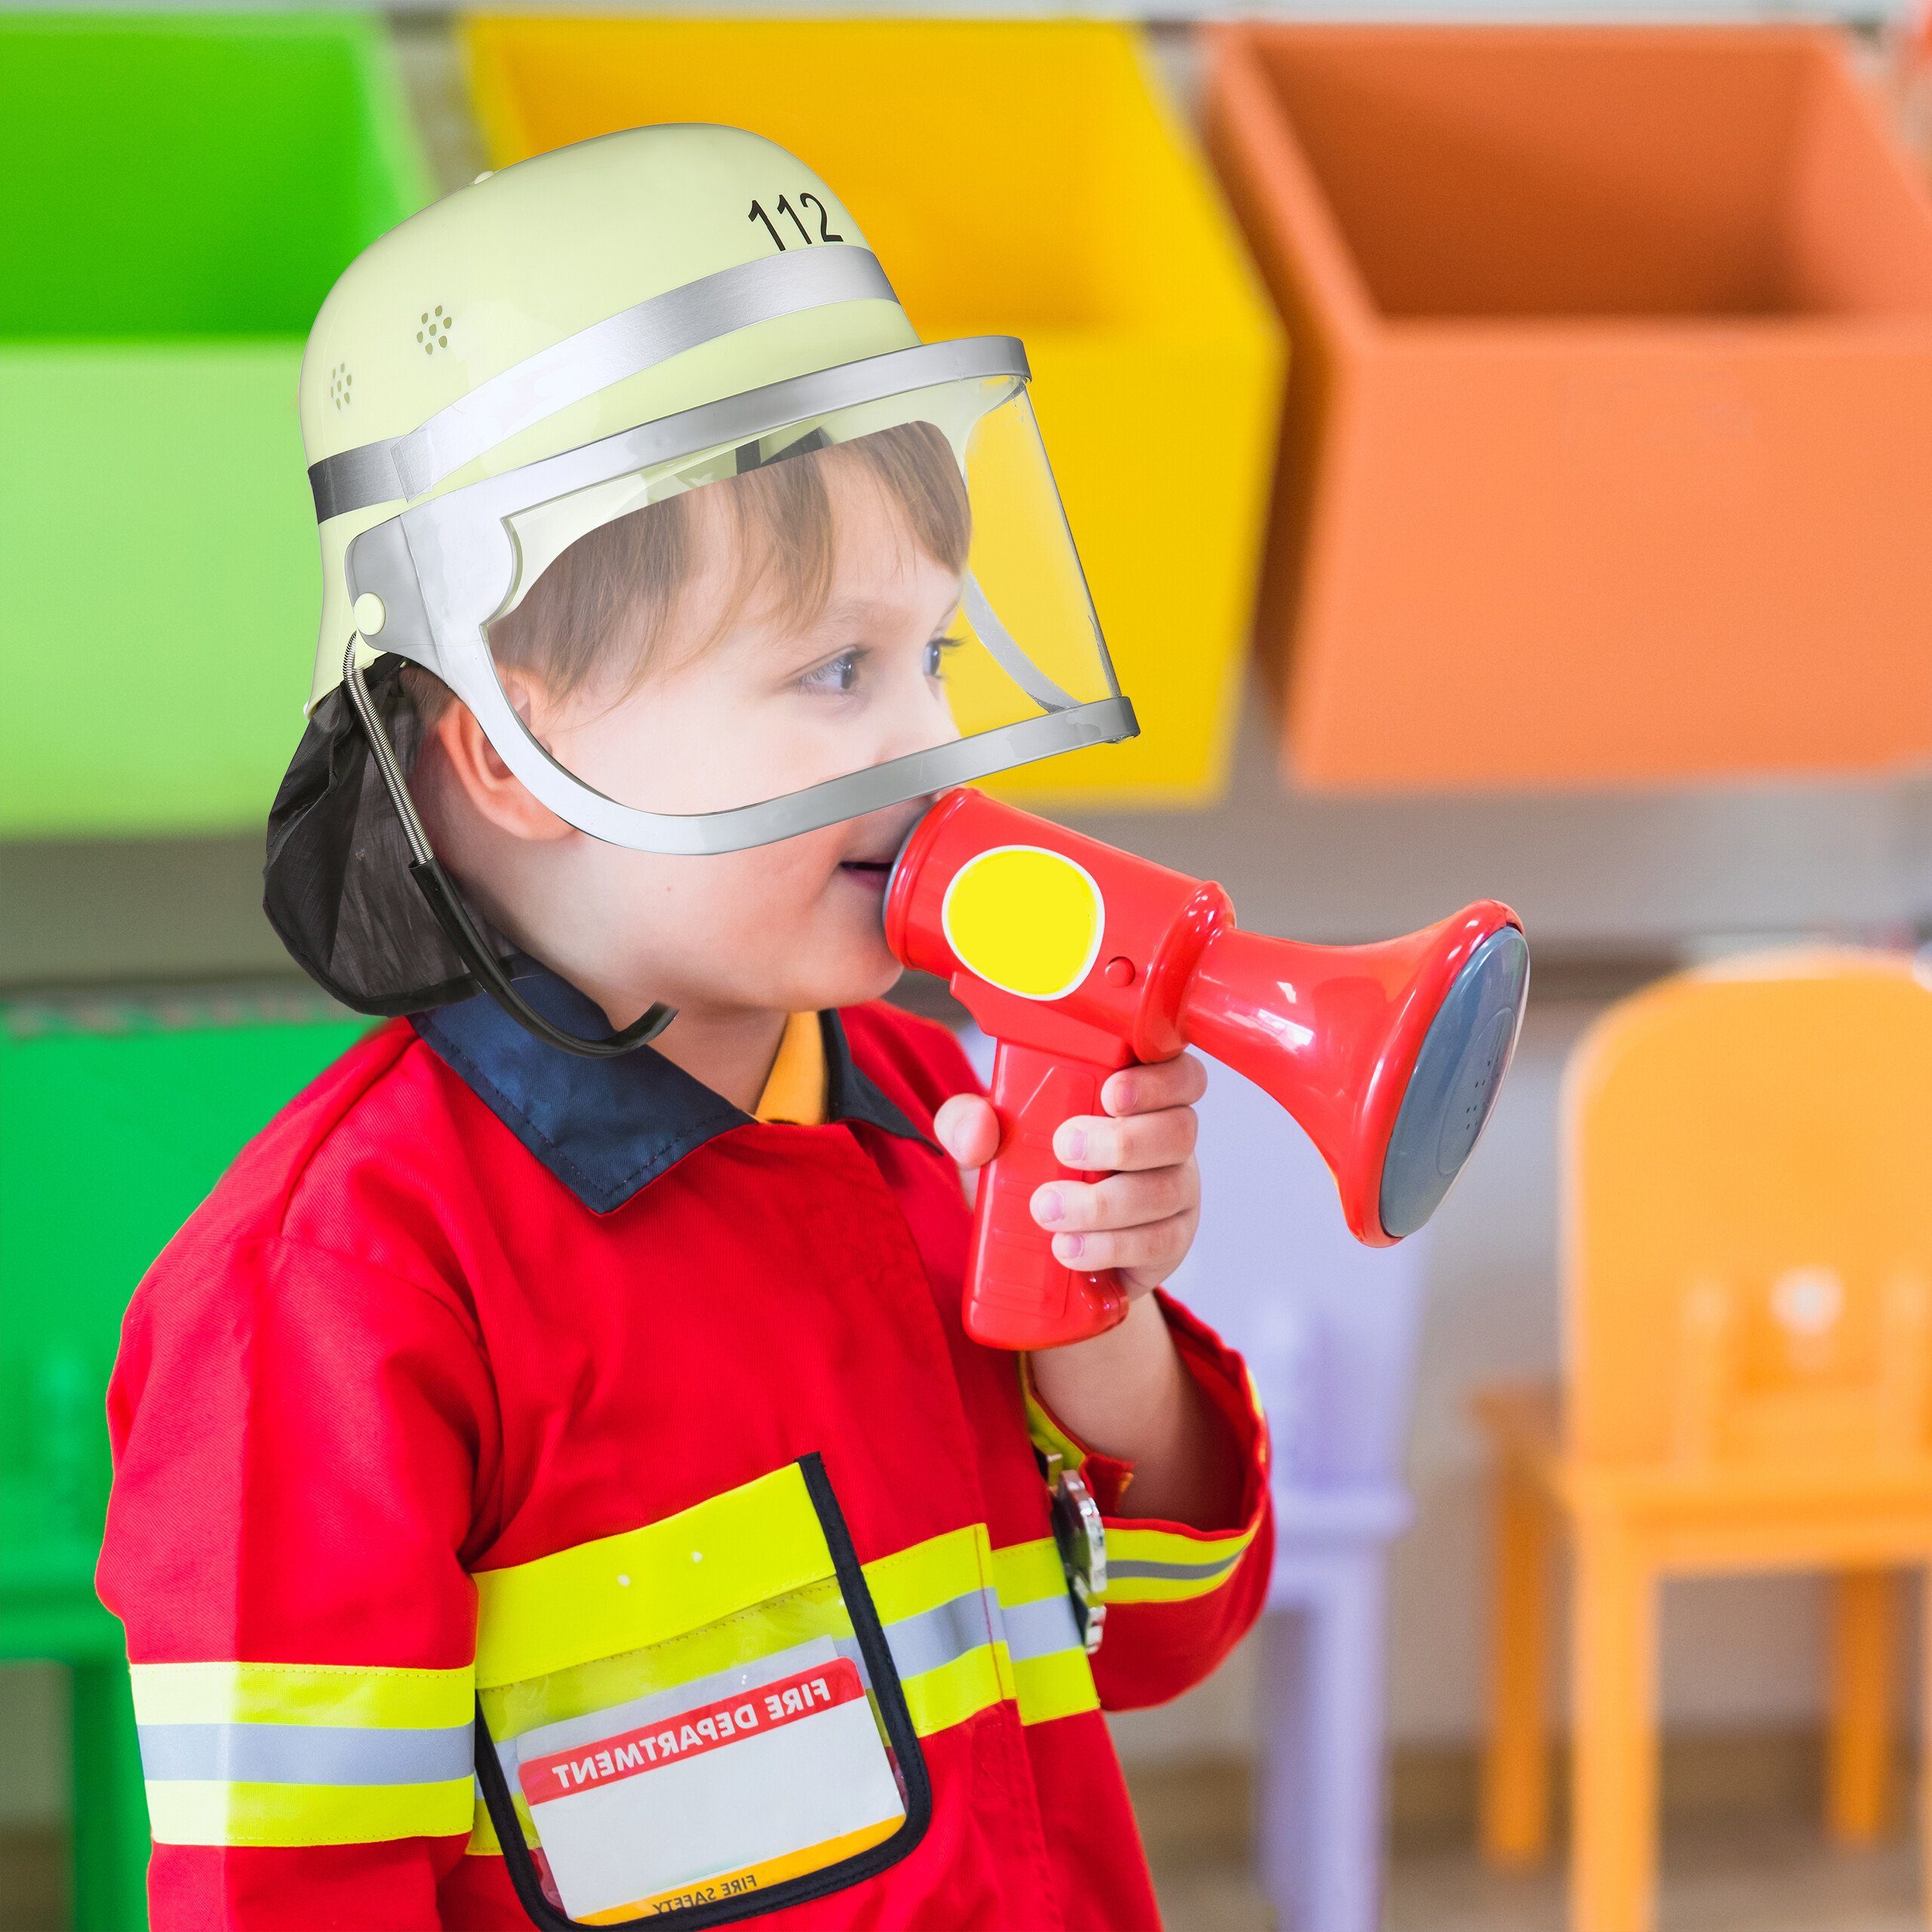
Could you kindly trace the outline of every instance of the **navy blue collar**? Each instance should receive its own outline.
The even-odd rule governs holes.
[[[753,1123],[749,1115],[648,1046],[606,1060],[571,1055],[537,1039],[485,993],[411,1017],[417,1033],[535,1156],[594,1212],[612,1212],[709,1137]],[[820,1015],[828,1075],[827,1120],[857,1121],[903,1138],[924,1138],[856,1064],[837,1013]],[[548,1019],[588,1038],[611,1032],[601,1010],[573,986],[536,961],[520,958],[514,968],[519,992]]]

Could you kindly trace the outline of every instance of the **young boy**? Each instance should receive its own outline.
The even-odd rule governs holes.
[[[109,1399],[117,1468],[100,1587],[128,1629],[152,1823],[155,1927],[419,1928],[776,1918],[801,1927],[1138,1928],[1158,1918],[1101,1710],[1164,1700],[1209,1672],[1257,1614],[1270,1561],[1263,1433],[1238,1360],[1155,1287],[1185,1254],[1197,1216],[1191,1060],[1126,1069],[1055,1143],[1072,1177],[1041,1189],[1032,1211],[1063,1262],[1121,1272],[1131,1312],[1107,1334],[1023,1359],[973,1344],[959,1318],[970,1214],[959,1176],[993,1155],[998,1126],[952,1036],[877,1002],[898,974],[880,920],[891,860],[938,786],[1128,729],[1026,410],[1016,344],[918,344],[847,210],[792,156],[734,130],[671,127],[617,135],[504,170],[402,225],[350,268],[317,321],[302,391],[327,574],[317,702],[271,826],[268,906],[298,959],[364,1011],[408,1014],[343,1058],[252,1143],[138,1290]]]

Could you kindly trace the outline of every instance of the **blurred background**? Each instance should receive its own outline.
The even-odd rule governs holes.
[[[114,1626],[88,1585],[106,1481],[98,1400],[134,1281],[239,1143],[359,1028],[297,976],[260,912],[262,822],[299,730],[319,590],[294,398],[303,337],[334,276],[377,233],[480,169],[619,125],[716,118],[769,134],[838,186],[927,336],[1001,331],[1027,342],[1038,415],[1142,738],[1014,776],[1016,800],[1229,889],[1248,928],[1330,943],[1383,938],[1493,894],[1521,912],[1536,961],[1522,1041],[1487,1140],[1429,1231],[1394,1251],[1355,1251],[1299,1134],[1221,1074],[1204,1109],[1206,1231],[1180,1290],[1251,1353],[1282,1445],[1277,1608],[1212,1683],[1114,1727],[1176,1932],[1892,1927],[1918,1923],[1916,1571],[1932,1558],[1918,1283],[1932,1278],[1932,1168],[1912,1167],[1932,1088],[1914,955],[1932,920],[1932,92],[1924,21],[1863,8],[1358,0],[1232,15],[875,2],[816,11],[0,14],[0,1927],[131,1932],[145,1833]],[[957,1019],[931,982],[900,996]]]

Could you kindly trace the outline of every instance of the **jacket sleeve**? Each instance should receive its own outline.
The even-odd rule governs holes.
[[[1170,1521],[1121,1515],[1121,1498],[1132,1481],[1132,1464],[1098,1454],[1069,1432],[1036,1395],[1029,1372],[1023,1374],[1029,1426],[1036,1449],[1081,1472],[1102,1513],[1107,1583],[1099,1598],[1106,1608],[1102,1641],[1092,1662],[1102,1706],[1119,1710],[1164,1702],[1206,1678],[1256,1620],[1265,1602],[1272,1564],[1273,1540],[1266,1426],[1244,1362],[1211,1329],[1161,1291],[1155,1291],[1184,1364],[1210,1401],[1224,1415],[1241,1469],[1241,1499],[1233,1524],[1205,1530]]]
[[[339,1255],[277,1237],[168,1251],[131,1306],[108,1400],[115,1475],[97,1583],[103,1601],[125,1624],[154,1847],[148,1879],[153,1932],[436,1927],[438,1878],[461,1857],[472,1826],[475,1596],[461,1555],[494,1468],[494,1403],[478,1338],[454,1299]]]

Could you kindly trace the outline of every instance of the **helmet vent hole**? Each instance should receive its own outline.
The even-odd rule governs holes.
[[[426,354],[433,354],[439,349],[448,349],[449,333],[455,318],[439,303],[432,310],[422,312],[415,340]]]
[[[348,407],[352,401],[352,375],[345,361],[334,365],[331,371],[330,382],[330,399],[334,408],[339,411]]]

